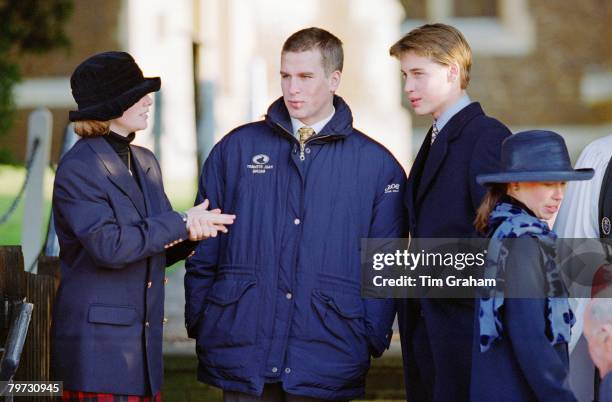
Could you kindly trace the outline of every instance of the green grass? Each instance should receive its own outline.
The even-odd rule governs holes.
[[[8,165],[0,165],[0,216],[4,215],[17,195],[25,179],[25,168]],[[16,209],[7,222],[0,226],[0,245],[17,245],[21,243],[21,229],[24,210],[24,202],[22,198]],[[41,236],[46,236],[47,224],[50,214],[53,173],[49,168],[45,175],[43,192],[44,196],[44,223],[41,232]]]

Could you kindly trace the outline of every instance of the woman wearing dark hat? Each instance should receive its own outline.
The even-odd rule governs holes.
[[[160,90],[160,78],[145,78],[132,57],[125,52],[108,52],[92,56],[77,67],[71,78],[71,88],[79,110],[70,112],[70,120],[75,121],[75,131],[82,137],[61,160],[56,174],[53,195],[53,212],[60,245],[61,280],[54,307],[52,331],[52,369],[54,378],[64,382],[64,401],[128,401],[155,401],[159,401],[163,375],[162,358],[162,335],[164,292],[164,268],[187,256],[196,244],[186,240],[197,241],[227,231],[225,226],[233,222],[233,216],[221,214],[219,210],[207,211],[207,201],[184,212],[174,212],[163,189],[160,167],[150,150],[129,144],[137,131],[147,128],[147,113],[152,101],[148,93]]]
[[[526,131],[507,138],[502,145],[502,172],[479,175],[476,181],[490,188],[477,213],[475,224],[478,230],[490,236],[484,277],[497,279],[497,286],[484,289],[476,309],[475,332],[472,366],[471,401],[576,401],[568,383],[568,357],[567,344],[574,319],[567,298],[567,293],[555,259],[555,233],[550,230],[545,220],[551,219],[559,208],[567,181],[590,179],[593,175],[593,169],[572,169],[565,143],[561,135],[548,131]]]

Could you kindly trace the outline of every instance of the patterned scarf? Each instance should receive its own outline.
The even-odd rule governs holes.
[[[492,236],[488,246],[487,255],[487,265],[485,269],[485,278],[497,280],[497,287],[482,288],[483,296],[480,300],[479,318],[480,328],[480,347],[481,353],[487,351],[495,341],[501,339],[503,330],[500,310],[504,303],[504,282],[508,252],[503,239],[527,236],[538,239],[538,243],[544,250],[544,266],[547,284],[546,313],[547,326],[550,331],[549,339],[552,345],[563,342],[569,342],[571,326],[575,323],[575,319],[566,297],[558,297],[567,294],[555,258],[556,253],[555,248],[556,234],[549,229],[546,223],[528,214],[519,207],[506,202],[500,202],[496,206],[489,217],[489,227],[497,227]]]

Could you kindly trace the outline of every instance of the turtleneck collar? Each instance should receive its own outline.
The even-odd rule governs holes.
[[[133,132],[126,136],[124,136],[113,131],[109,131],[108,135],[104,138],[108,138],[110,140],[119,142],[128,145],[133,141],[135,137],[135,133]]]
[[[131,133],[127,136],[123,136],[112,131],[111,131],[106,135],[104,137],[105,139],[120,156],[123,154],[127,154],[129,145],[133,140],[135,136],[135,133]]]
[[[135,136],[135,133],[131,133],[127,136],[123,136],[110,130],[108,134],[103,137],[118,155],[126,167],[133,172],[135,170],[131,167],[134,165],[132,156],[129,147]]]

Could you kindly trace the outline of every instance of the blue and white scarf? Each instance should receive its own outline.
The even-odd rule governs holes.
[[[556,234],[549,229],[546,223],[530,215],[517,206],[504,202],[497,204],[489,217],[489,228],[499,225],[493,234],[489,243],[487,253],[487,265],[485,269],[485,278],[496,279],[497,286],[482,289],[484,293],[479,302],[480,344],[481,353],[487,351],[495,341],[502,338],[503,327],[500,311],[504,303],[504,283],[508,250],[502,240],[509,238],[518,238],[522,236],[530,236],[538,239],[540,246],[544,248],[544,266],[547,283],[546,313],[547,325],[552,335],[550,341],[552,345],[563,342],[569,342],[571,326],[575,323],[575,318],[566,297],[559,297],[559,294],[567,294],[555,258],[555,242],[557,238]]]

